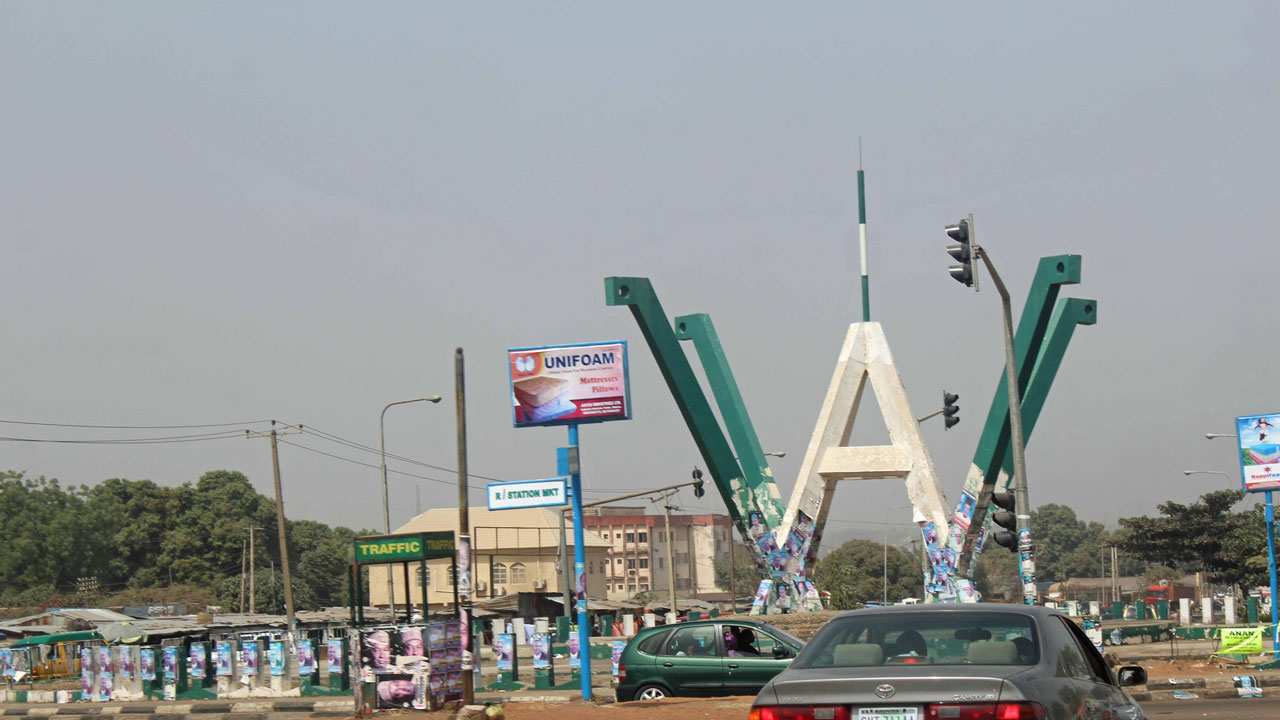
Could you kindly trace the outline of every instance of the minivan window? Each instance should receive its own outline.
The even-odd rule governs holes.
[[[670,631],[663,631],[655,632],[645,638],[643,638],[637,646],[637,650],[642,653],[650,655],[656,655],[660,653],[662,646],[663,640]]]
[[[704,625],[681,628],[673,632],[665,642],[662,654],[669,656],[709,657],[714,657],[718,655],[715,625]]]

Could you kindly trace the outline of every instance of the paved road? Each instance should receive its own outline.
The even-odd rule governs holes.
[[[1280,717],[1280,697],[1273,696],[1258,699],[1191,700],[1141,703],[1143,710],[1151,720],[1174,720],[1211,718],[1215,720],[1273,720]]]

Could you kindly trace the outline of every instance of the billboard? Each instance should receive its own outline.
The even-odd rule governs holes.
[[[1280,424],[1280,413],[1267,415],[1241,416],[1236,419],[1237,432],[1242,472],[1243,491],[1248,492],[1260,492],[1280,489]]]
[[[625,340],[613,342],[509,349],[508,356],[514,427],[522,427],[591,423],[630,418],[630,406],[626,344]]]
[[[496,510],[551,506],[561,506],[568,503],[567,485],[565,477],[560,478],[520,481],[489,483],[487,487],[488,510]]]

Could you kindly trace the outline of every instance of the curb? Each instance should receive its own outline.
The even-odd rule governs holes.
[[[168,704],[89,705],[83,704],[70,704],[0,708],[0,717],[82,717],[127,715],[131,716],[144,715],[154,720],[209,720],[232,718],[236,720],[248,720],[252,718],[264,718],[272,714],[295,714],[318,718],[348,717],[354,714],[354,701],[350,698],[322,699],[310,701],[289,700],[272,702],[254,701],[235,702],[217,701],[183,702]]]

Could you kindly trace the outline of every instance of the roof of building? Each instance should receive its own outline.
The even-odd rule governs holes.
[[[559,548],[559,519],[555,511],[544,508],[534,508],[492,511],[481,507],[473,507],[467,512],[471,530],[473,552],[519,548]],[[420,514],[395,530],[396,533],[435,531],[459,531],[458,509],[454,508],[436,508]],[[584,530],[584,547],[610,548],[611,544],[592,531]],[[567,522],[568,535],[567,544],[573,548],[574,542],[571,522]]]

